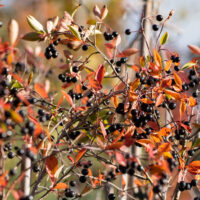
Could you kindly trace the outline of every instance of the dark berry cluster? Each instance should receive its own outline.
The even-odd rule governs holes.
[[[120,131],[122,130],[122,125],[119,123],[114,123],[116,124],[112,124],[108,129],[106,129],[107,134],[109,134],[117,130]]]
[[[113,33],[104,32],[103,36],[104,34],[104,38],[107,42],[108,41],[112,40],[118,36],[118,32],[116,31],[112,32]]]
[[[171,59],[173,63],[179,63],[180,61],[180,57],[173,55],[172,55],[170,59]]]
[[[59,74],[58,77],[62,82],[72,83],[70,82],[75,83],[77,82],[77,77],[75,76],[66,76],[66,74]]]
[[[40,122],[44,122],[48,120],[50,120],[50,115],[46,113],[43,109],[39,109],[38,111],[39,119]]]
[[[55,45],[58,45],[61,39],[60,38],[55,41],[54,42],[54,43],[49,45],[45,50],[45,56],[48,60],[49,59],[52,57],[53,58],[57,58],[58,56],[58,52],[55,47]]]
[[[190,183],[184,182],[186,181],[181,181],[179,184],[179,189],[180,191],[189,190],[193,187],[196,187],[198,183],[199,182],[195,179],[193,179]]]

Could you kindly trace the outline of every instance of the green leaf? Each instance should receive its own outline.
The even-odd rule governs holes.
[[[22,38],[23,40],[32,41],[37,41],[41,39],[40,36],[40,34],[36,32],[32,32],[25,34]]]
[[[27,21],[31,28],[37,32],[40,33],[45,33],[45,31],[43,25],[37,20],[32,16],[30,15],[28,16],[27,17]]]
[[[13,83],[12,81],[11,88],[23,88],[23,87],[19,82],[15,80]]]
[[[181,70],[184,70],[190,68],[195,65],[196,65],[196,63],[190,62],[187,63],[183,66],[182,66]]]
[[[160,44],[163,45],[165,44],[168,38],[168,33],[166,31],[162,37],[161,36]]]
[[[68,27],[74,36],[79,40],[81,40],[81,38],[79,32],[73,28],[73,27],[69,25]]]

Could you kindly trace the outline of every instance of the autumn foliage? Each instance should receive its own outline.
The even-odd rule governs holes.
[[[199,62],[200,48],[193,45],[187,45],[194,55],[193,59],[185,64],[181,62],[179,53],[163,48],[168,38],[168,32],[163,33],[164,26],[173,14],[172,10],[166,19],[161,19],[158,37],[159,41],[153,48],[149,48],[149,55],[139,55],[141,49],[131,48],[121,49],[120,45],[123,40],[123,35],[111,29],[104,21],[108,12],[107,7],[94,6],[93,13],[95,19],[84,27],[74,20],[74,16],[80,6],[77,6],[72,14],[65,12],[63,17],[57,16],[47,20],[45,26],[32,16],[27,16],[27,21],[32,31],[19,38],[17,21],[11,20],[8,26],[8,32],[9,42],[0,40],[0,142],[1,152],[0,191],[3,199],[8,199],[12,196],[16,199],[48,199],[51,194],[56,199],[62,199],[66,198],[79,199],[98,189],[109,186],[114,189],[107,193],[108,199],[121,199],[125,197],[129,199],[181,199],[180,195],[187,192],[191,189],[198,190],[199,186],[200,162],[198,158],[198,153],[200,142],[198,135],[199,130],[198,117],[199,73]],[[23,49],[16,47],[21,40],[31,41],[39,45],[45,43],[46,49],[42,51],[31,48]],[[29,195],[21,185],[28,171],[35,175],[29,177],[31,183]],[[94,69],[89,65],[99,54],[102,58],[102,63]],[[27,159],[31,162],[30,168],[20,168]],[[105,43],[100,49],[96,42],[99,38]],[[8,166],[11,158],[16,164],[13,169]],[[134,149],[141,149],[141,155],[134,155]],[[135,56],[137,61],[133,63],[129,57]],[[52,61],[55,62],[53,69],[48,67]],[[144,37],[144,31],[142,26],[139,32]],[[156,16],[152,16],[150,21],[156,21]],[[130,72],[134,72],[135,78],[129,76]],[[108,85],[114,80],[114,88]],[[82,56],[78,57],[76,52],[81,52]],[[193,192],[191,198],[196,197]],[[126,173],[129,178],[125,178]]]

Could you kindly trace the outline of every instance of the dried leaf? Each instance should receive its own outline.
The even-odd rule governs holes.
[[[93,12],[96,17],[100,19],[101,17],[101,12],[98,6],[96,4],[93,9]]]
[[[107,9],[106,5],[104,5],[101,10],[100,17],[101,21],[102,20],[106,17],[108,13],[108,9]]]
[[[18,35],[19,31],[19,27],[18,22],[14,19],[10,20],[10,21],[8,25],[8,32],[9,40],[12,47],[16,42]]]
[[[178,75],[178,74],[174,72],[174,79],[175,81],[177,86],[181,89],[182,89],[182,83],[181,79]]]
[[[165,44],[168,38],[168,33],[166,31],[162,37],[161,36],[160,44],[163,45]]]
[[[84,148],[80,150],[76,157],[75,161],[76,163],[82,158],[86,151],[86,149]]]
[[[35,91],[42,97],[44,98],[48,98],[48,95],[46,91],[45,92],[45,87],[42,85],[38,83],[35,83],[34,86]]]
[[[200,48],[194,45],[188,45],[188,47],[192,53],[199,55],[200,55]]]
[[[53,155],[52,155],[46,158],[46,169],[49,175],[52,176],[55,174],[58,169],[58,162],[57,158]]]

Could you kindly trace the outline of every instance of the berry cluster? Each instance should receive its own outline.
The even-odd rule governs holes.
[[[54,44],[49,44],[49,45],[45,50],[45,55],[46,59],[50,59],[52,57],[53,58],[57,58],[58,56],[58,52],[55,47],[56,46],[58,45],[61,40],[59,37],[57,40],[52,43]]]
[[[158,31],[159,30],[159,26],[157,24],[153,24],[152,27],[152,28],[154,31]],[[156,18],[157,21],[162,21],[163,20],[163,16],[161,15],[157,15]]]
[[[66,74],[59,74],[58,77],[62,82],[72,83],[70,82],[75,83],[77,82],[77,77],[75,76],[66,76]]]
[[[187,182],[181,181],[179,184],[179,189],[180,191],[189,190],[193,187],[196,187],[198,183],[198,181],[194,179],[189,183],[185,183]]]
[[[112,32],[113,33],[104,32],[103,36],[104,34],[104,38],[107,42],[108,41],[112,40],[118,36],[118,32],[116,31]]]

